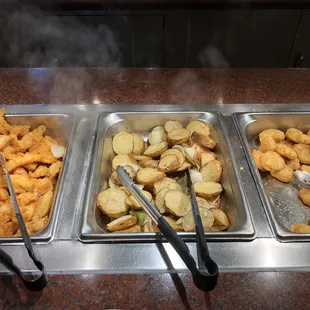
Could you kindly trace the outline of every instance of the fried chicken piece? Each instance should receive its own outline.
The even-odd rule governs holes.
[[[49,168],[46,166],[40,165],[42,166],[37,167],[35,171],[31,172],[29,172],[29,177],[31,178],[35,178],[35,179],[43,177],[49,177],[50,173]]]
[[[27,230],[29,234],[29,235],[33,235],[37,233],[42,231],[47,225],[49,221],[49,220],[47,216],[46,217],[33,221],[25,223]],[[20,237],[21,235],[20,229],[18,229],[15,235]]]
[[[294,151],[296,152],[297,156],[299,159],[300,163],[305,164],[310,164],[310,145],[302,144],[295,144],[294,147]]]
[[[286,132],[286,137],[290,140],[296,143],[300,143],[309,145],[310,143],[310,136],[303,134],[303,132],[295,128],[289,128]]]
[[[29,192],[24,192],[26,193],[22,193],[18,195],[17,196],[17,200],[20,205],[25,205],[25,206],[30,204],[38,199],[38,194],[33,193]]]
[[[8,237],[13,236],[16,232],[18,228],[18,226],[17,222],[13,221],[8,221],[10,222],[5,223],[0,226],[0,237]]]
[[[0,188],[0,201],[4,201],[3,202],[7,200],[9,197],[8,191],[4,188]]]
[[[0,188],[7,188],[7,185],[5,175],[4,173],[0,173]]]
[[[33,219],[34,220],[40,219],[48,215],[52,203],[53,197],[53,192],[52,190],[48,190],[44,195],[39,198],[35,211]]]
[[[293,149],[294,143],[293,142],[289,140],[284,140],[286,141],[283,141],[277,144],[281,144],[286,145],[286,146],[291,148],[292,149]]]
[[[58,161],[57,162],[52,164],[51,166],[50,164],[49,171],[49,177],[50,179],[54,179],[60,171],[62,167],[62,162]]]
[[[296,158],[292,160],[285,160],[286,164],[294,170],[296,170],[300,169],[300,163],[298,158]]]
[[[268,151],[274,151],[276,148],[276,141],[271,137],[273,136],[267,136],[262,138],[261,143],[259,150],[260,151],[264,153]]]
[[[18,138],[18,136],[22,137],[29,133],[30,127],[29,125],[13,125],[15,126],[11,126],[10,130],[10,134],[16,135]]]
[[[54,140],[47,136],[40,141],[40,142],[35,144],[30,148],[29,149],[30,152],[36,154],[41,154],[42,156],[42,163],[49,164],[51,164],[57,162],[57,158],[55,158],[51,150],[51,140]]]
[[[291,231],[297,233],[310,233],[310,225],[302,224],[292,224],[290,228]]]
[[[262,131],[259,135],[259,139],[261,142],[263,138],[269,136],[271,136],[276,142],[280,142],[284,140],[285,139],[285,135],[282,131],[275,129],[269,129]]]
[[[310,166],[306,165],[301,165],[300,170],[303,171],[310,173]]]
[[[27,173],[26,169],[22,167],[19,167],[15,169],[10,173],[17,175],[27,175]]]
[[[11,127],[6,121],[4,118],[5,109],[3,108],[1,109],[0,110],[0,134],[8,134],[9,130],[10,132]]]
[[[283,144],[277,144],[275,150],[278,154],[284,157],[289,159],[293,159],[297,158],[297,155],[295,151],[289,147]]]
[[[18,194],[28,192],[34,192],[35,188],[35,186],[34,182],[30,179],[29,179],[28,175],[11,175],[11,179],[14,190],[16,194]]]
[[[20,210],[22,215],[25,222],[28,222],[32,220],[35,213],[36,207],[37,207],[37,203],[38,202],[34,201],[33,202],[27,205],[20,205]]]
[[[294,178],[294,176],[293,169],[287,165],[285,165],[283,169],[276,171],[271,171],[271,175],[278,180],[284,183],[290,183]]]
[[[42,160],[42,156],[39,154],[26,153],[24,154],[20,153],[16,155],[11,159],[7,161],[6,166],[6,167],[9,172],[17,168],[18,167],[22,166],[36,162],[40,162]]]
[[[302,201],[306,206],[310,207],[310,188],[303,188],[299,191],[299,195]]]
[[[12,219],[14,215],[13,206],[11,204],[3,203],[1,204],[0,205],[0,226],[1,228],[2,224],[6,223],[12,220]]]
[[[37,168],[38,164],[34,162],[35,163],[32,163],[24,165],[24,168],[28,171],[33,171]]]
[[[34,187],[34,188],[33,192],[38,194],[43,195],[47,192],[50,191],[52,191],[53,187],[52,181],[48,178],[45,178],[41,179],[31,179],[33,183]]]
[[[269,151],[267,152],[262,154],[261,156],[261,160],[262,166],[265,170],[270,171],[277,171],[283,169],[285,165],[285,161],[284,160],[278,153]]]
[[[4,148],[11,140],[11,137],[7,135],[0,135],[0,150]]]
[[[261,156],[263,153],[259,151],[254,149],[252,152],[253,159],[257,168],[258,169],[263,172],[267,172],[266,171],[262,166],[261,160]]]
[[[20,152],[24,152],[34,145],[38,143],[43,139],[43,135],[46,130],[46,127],[42,125],[40,126],[39,126],[35,129],[25,135],[20,139],[22,140],[15,140],[16,144],[17,147]]]
[[[2,151],[1,151],[4,157],[8,160],[9,159],[13,159],[15,155],[16,157],[17,151],[14,147],[10,146],[12,145],[8,145],[4,147]]]

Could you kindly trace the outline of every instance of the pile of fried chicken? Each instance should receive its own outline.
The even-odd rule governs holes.
[[[53,152],[53,148],[64,148],[58,145],[56,141],[48,135],[44,135],[46,127],[42,125],[32,130],[29,125],[12,125],[8,124],[4,117],[5,110],[0,108],[0,151],[4,156],[6,163],[6,167],[10,174],[10,176],[21,212],[29,234],[32,235],[42,231],[47,225],[49,221],[49,215],[54,195],[54,189],[58,175],[62,167],[62,158],[65,152]],[[20,236],[21,235],[6,181],[3,170],[0,175],[0,237]]]

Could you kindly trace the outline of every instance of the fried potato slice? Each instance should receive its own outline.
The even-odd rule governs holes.
[[[288,146],[287,146],[283,144],[277,144],[275,150],[278,154],[284,157],[292,160],[297,158],[297,155],[295,151]]]
[[[176,220],[172,219],[172,218],[167,216],[163,216],[164,218],[173,229],[175,231],[182,231],[182,227],[180,223],[179,225]]]
[[[214,197],[220,195],[223,189],[221,185],[221,184],[213,182],[206,182],[202,181],[204,182],[199,182],[194,184],[194,189],[197,196],[207,199],[213,198]]]
[[[148,138],[148,142],[150,145],[157,144],[163,142],[167,140],[167,137],[163,127],[161,126],[157,126],[149,133]]]
[[[152,160],[152,157],[143,155],[134,155],[134,157],[133,155],[134,159],[140,162],[141,161],[148,160]]]
[[[275,140],[271,137],[273,136],[267,136],[263,138],[262,137],[261,143],[259,148],[259,152],[260,151],[264,153],[268,151],[275,151],[277,145]]]
[[[305,171],[309,173],[310,173],[310,166],[308,165],[301,165],[300,169],[301,171]]]
[[[181,217],[186,215],[189,211],[191,208],[191,204],[190,199],[188,196],[181,192],[176,190],[170,190],[165,194],[164,198],[166,209],[173,215]]]
[[[290,228],[291,231],[297,233],[308,233],[309,235],[310,231],[310,225],[302,224],[292,224]]]
[[[262,139],[268,136],[271,136],[276,142],[280,142],[284,140],[285,139],[285,135],[282,131],[275,129],[267,129],[263,131],[259,134],[259,140],[262,141]]]
[[[149,160],[143,160],[139,161],[139,164],[141,168],[157,168],[159,163],[159,162],[160,161],[151,159]]]
[[[177,129],[173,130],[168,133],[168,142],[173,145],[185,143],[189,140],[190,136],[190,133],[188,129],[182,128],[181,129]]]
[[[300,163],[298,158],[294,158],[296,159],[288,160],[289,159],[285,160],[286,164],[287,165],[293,169],[294,170],[299,170],[300,168]]]
[[[164,128],[167,133],[171,132],[172,131],[177,129],[181,129],[183,127],[181,123],[177,121],[167,121],[165,124]]]
[[[225,212],[218,208],[212,208],[211,211],[213,213],[214,217],[214,226],[223,226],[228,227],[230,224],[229,220]]]
[[[153,184],[157,181],[158,181],[166,177],[166,174],[165,173],[154,168],[141,168],[138,172],[136,178],[137,182],[143,185],[148,185]]]
[[[134,140],[133,136],[129,133],[125,132],[120,132],[113,138],[112,145],[114,152],[119,155],[127,155],[132,153],[134,148]]]
[[[166,155],[165,157],[161,158],[158,165],[158,169],[162,171],[167,173],[172,172],[177,170],[181,165],[177,156],[175,155]]]
[[[185,161],[183,163],[176,171],[180,172],[185,171],[193,166],[189,163]]]
[[[114,220],[107,224],[107,229],[110,231],[118,231],[129,228],[129,227],[134,226],[137,222],[137,217],[132,215],[124,215],[126,216],[122,216]]]
[[[166,209],[164,197],[167,192],[172,189],[165,187],[161,189],[160,190],[157,194],[155,198],[155,204],[160,213],[165,213],[166,211]]]
[[[144,150],[144,143],[143,139],[140,135],[136,133],[132,133],[131,135],[133,139],[133,147],[132,154],[134,155],[138,155],[143,154]]]
[[[310,207],[310,188],[303,188],[299,191],[299,195],[302,201],[306,206]]]
[[[205,199],[200,197],[196,197],[198,207],[200,208],[209,209],[216,208],[219,206],[214,206],[216,205],[210,203]]]
[[[124,233],[132,233],[141,232],[142,230],[141,226],[137,224],[135,225],[134,225],[128,228],[120,230],[115,231],[115,232]]]
[[[206,165],[211,161],[216,159],[216,155],[212,152],[208,151],[205,151],[201,154],[200,159],[200,167],[204,167]]]
[[[103,191],[99,193],[97,199],[97,203],[98,207],[102,210],[103,213],[111,217],[112,218],[118,218],[124,215],[128,212],[128,207],[125,202],[127,196],[125,192],[120,189],[116,188],[110,188],[108,189]]]
[[[125,166],[122,166],[126,171],[130,177],[130,178],[134,179],[136,175],[136,171],[134,170],[132,166],[128,165],[123,165]],[[122,184],[119,179],[118,175],[116,171],[113,171],[111,175],[111,178],[114,184],[119,185],[121,185]]]
[[[201,146],[210,149],[214,149],[216,145],[216,142],[208,136],[201,134],[195,131],[191,133],[190,139],[192,143],[196,143]]]
[[[121,165],[122,166],[128,165],[133,166],[134,170],[136,165],[137,167],[138,165],[138,164],[136,160],[135,160],[133,156],[129,155],[117,155],[113,158],[112,163],[112,169],[113,171],[116,170],[117,166]]]
[[[261,157],[263,153],[260,151],[254,149],[252,152],[252,156],[257,169],[258,169],[263,172],[267,171],[263,168],[261,161]]]
[[[125,201],[128,206],[132,209],[134,210],[138,210],[142,209],[142,208],[138,201],[131,195],[130,195],[128,196],[127,196]],[[151,202],[152,200],[152,194],[147,191],[143,190],[142,191],[142,192],[147,199]]]
[[[164,157],[169,155],[173,155],[177,156],[178,159],[180,163],[180,167],[184,162],[185,161],[185,157],[184,153],[179,150],[180,149],[172,148],[174,149],[169,149],[162,154],[161,157],[161,158],[165,158]]]
[[[201,121],[195,120],[193,120],[188,124],[186,128],[190,131],[190,135],[191,134],[194,132],[196,132],[204,136],[209,136],[210,134],[210,128],[208,124]]]
[[[267,152],[262,154],[260,158],[261,158],[261,162],[263,169],[267,170],[268,171],[277,171],[283,169],[285,165],[285,161],[284,160],[278,153],[270,151]]]
[[[296,152],[297,156],[299,159],[300,163],[305,164],[310,164],[310,146],[305,144],[295,144],[294,147],[294,151]]]
[[[118,188],[119,190],[119,186],[114,183],[112,179],[112,177],[110,177],[108,183],[109,188]]]
[[[213,226],[214,220],[215,219],[213,213],[208,209],[202,208],[198,208],[202,223],[203,227],[205,228],[209,228]],[[195,229],[195,223],[192,211],[191,209],[182,219],[182,227],[184,231],[194,231]]]
[[[203,181],[208,182],[216,182],[216,183],[220,181],[222,174],[222,166],[220,162],[216,160],[212,160],[205,166],[200,170],[203,180]]]
[[[164,153],[168,148],[168,143],[164,141],[159,143],[151,145],[145,150],[144,155],[152,157],[157,157]]]
[[[161,190],[161,189],[165,188],[169,188],[170,189],[182,191],[181,187],[174,179],[167,177],[166,177],[161,180],[154,183],[154,194],[157,195]]]

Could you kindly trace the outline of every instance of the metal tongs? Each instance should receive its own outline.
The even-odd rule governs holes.
[[[28,254],[33,261],[35,265],[40,271],[40,275],[33,279],[27,279],[18,266],[16,266],[13,260],[7,253],[0,249],[0,263],[4,265],[8,269],[20,277],[24,284],[29,290],[34,291],[40,291],[46,286],[47,282],[47,277],[45,273],[44,266],[36,257],[32,246],[30,238],[28,233],[22,216],[20,210],[16,197],[9,173],[6,168],[4,158],[1,152],[0,154],[0,166],[3,170],[5,174],[6,180],[11,197],[18,222],[21,231],[22,237],[28,252]]]
[[[126,171],[122,166],[118,166],[117,169],[118,176],[121,182],[126,189],[140,204],[144,210],[155,224],[156,224],[161,232],[173,247],[182,259],[185,264],[192,274],[193,281],[198,288],[203,291],[211,291],[216,287],[218,276],[218,265],[212,260],[207,246],[201,219],[198,208],[194,188],[190,176],[189,179],[191,182],[191,198],[192,210],[194,218],[196,231],[198,267],[186,244],[177,234],[164,218],[148,200],[134,183]]]

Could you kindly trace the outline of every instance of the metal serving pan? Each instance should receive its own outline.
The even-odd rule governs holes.
[[[255,232],[250,213],[240,180],[239,172],[237,170],[234,157],[220,113],[194,112],[147,112],[143,113],[133,112],[123,113],[104,113],[99,116],[97,134],[93,152],[93,161],[89,177],[89,182],[86,197],[84,203],[84,213],[82,218],[80,240],[83,242],[92,242],[100,240],[105,241],[133,241],[158,240],[161,235],[154,233],[112,233],[107,231],[106,226],[108,219],[96,206],[96,197],[99,192],[107,188],[107,183],[111,173],[111,162],[114,155],[112,148],[112,137],[116,134],[122,131],[134,132],[141,133],[145,138],[152,128],[159,125],[163,125],[168,120],[179,120],[184,126],[192,119],[200,119],[209,123],[213,128],[212,136],[218,144],[216,151],[217,156],[223,166],[223,174],[221,182],[224,188],[224,192],[222,202],[222,206],[230,219],[231,225],[227,231],[212,233],[206,233],[207,239],[236,240],[249,240],[255,238]],[[184,232],[178,233],[186,240],[194,239],[194,233]]]
[[[310,234],[298,234],[290,232],[290,225],[294,223],[303,223],[307,224],[310,219],[310,208],[306,207],[298,198],[298,191],[300,187],[296,180],[289,184],[285,184],[275,179],[268,173],[261,173],[257,170],[251,154],[251,150],[259,147],[258,135],[261,131],[270,128],[285,130],[291,127],[306,131],[310,130],[310,114],[302,112],[282,112],[272,113],[237,113],[233,115],[233,118],[244,147],[245,152],[263,204],[269,220],[272,229],[277,240],[284,242],[297,241],[310,241]]]
[[[49,223],[43,231],[35,235],[31,236],[31,241],[44,243],[49,242],[52,240],[56,226],[57,216],[61,201],[61,194],[64,184],[63,180],[66,172],[71,151],[70,141],[74,131],[75,123],[74,117],[69,114],[6,114],[5,117],[9,124],[14,125],[30,125],[32,129],[42,125],[46,126],[47,129],[45,134],[49,135],[66,148],[66,153],[63,162],[63,166],[58,178],[54,193],[53,201],[49,217]],[[0,243],[15,243],[22,242],[22,237],[0,237]]]

